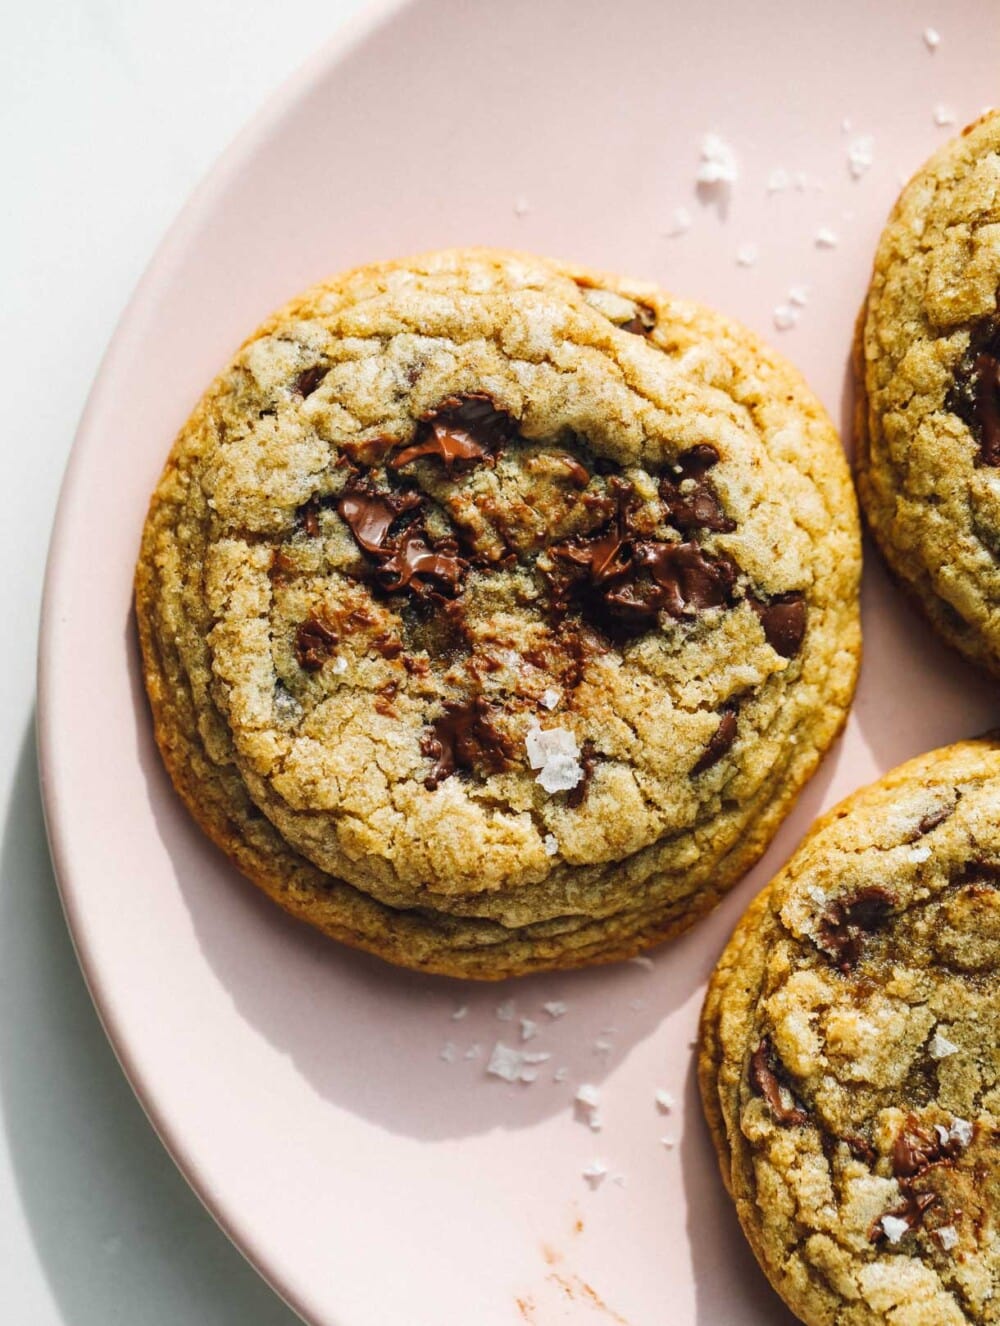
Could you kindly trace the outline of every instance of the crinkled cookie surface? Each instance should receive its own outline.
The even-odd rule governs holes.
[[[253,879],[290,910],[340,938],[404,964],[486,977],[621,956],[685,927],[754,861],[845,718],[857,670],[859,546],[853,498],[835,431],[796,373],[740,327],[652,288],[513,254],[472,249],[363,268],[313,288],[267,321],[208,390],[178,439],[150,507],[137,574],[138,620],[158,739],[176,785],[203,826]]]
[[[699,1067],[706,1111],[741,1222],[769,1280],[808,1326],[937,1326],[1000,1322],[1000,993],[1000,740],[994,737],[956,745],[909,762],[841,804],[819,823],[787,866],[753,904],[720,959],[704,1007]]]

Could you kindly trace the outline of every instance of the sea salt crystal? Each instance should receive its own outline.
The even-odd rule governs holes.
[[[773,319],[775,327],[782,331],[791,329],[796,325],[799,319],[798,310],[789,304],[782,304],[775,307],[773,311]]]
[[[701,160],[696,176],[698,183],[707,185],[726,184],[734,183],[738,179],[739,171],[736,157],[730,145],[718,135],[711,133],[703,137],[701,147]]]
[[[788,172],[783,167],[777,167],[771,171],[767,183],[767,192],[770,194],[784,191],[789,187],[790,179]]]
[[[944,1251],[951,1251],[959,1243],[959,1237],[956,1228],[952,1225],[939,1227],[936,1231],[936,1236],[940,1245]]]
[[[954,1142],[964,1149],[968,1147],[972,1140],[975,1127],[968,1121],[960,1118],[955,1118],[949,1129],[939,1124],[935,1125],[935,1129],[942,1147]]]
[[[890,1244],[898,1244],[904,1236],[911,1229],[909,1222],[905,1219],[886,1214],[881,1219],[882,1228]]]
[[[530,768],[539,771],[537,781],[547,793],[570,790],[578,785],[583,777],[583,769],[579,761],[579,748],[574,734],[566,728],[543,729],[534,724],[526,733],[525,742]]]
[[[739,266],[744,267],[752,267],[757,263],[759,255],[758,247],[752,243],[746,243],[739,246],[736,255],[736,261]]]
[[[650,958],[643,955],[639,955],[628,959],[628,962],[649,971],[655,970],[655,962]]]
[[[830,227],[821,227],[817,233],[815,239],[816,247],[830,249],[837,247],[839,241],[836,233]]]
[[[957,119],[956,112],[952,109],[944,105],[939,105],[935,107],[933,115],[934,122],[937,126],[942,127],[954,125]]]
[[[937,48],[941,40],[939,32],[935,28],[928,26],[923,33],[923,39],[928,49],[932,52]]]
[[[514,1013],[514,999],[508,999],[497,1006],[495,1012],[498,1019],[504,1021],[509,1021],[513,1019]]]
[[[559,1000],[553,1000],[547,1002],[542,1005],[544,1011],[549,1014],[552,1018],[557,1018],[563,1016],[568,1010],[568,1005],[565,1001]]]
[[[556,689],[550,687],[545,690],[541,697],[541,702],[546,709],[553,710],[558,706],[561,698],[560,692]]]
[[[664,1113],[669,1113],[675,1104],[674,1098],[670,1092],[659,1088],[655,1093],[655,1100],[658,1110]]]
[[[595,1054],[606,1056],[610,1054],[613,1048],[612,1044],[608,1041],[603,1039],[598,1039],[594,1041],[593,1048]]]
[[[928,1045],[929,1054],[937,1061],[959,1052],[959,1046],[942,1034],[940,1030],[936,1030]]]
[[[332,672],[336,675],[342,675],[347,671],[348,665],[347,659],[342,656],[338,656],[333,662],[331,666]]]
[[[553,1081],[559,1083],[564,1082],[568,1080],[569,1072],[568,1068],[562,1065],[553,1072]]]
[[[554,834],[548,832],[543,839],[543,847],[546,855],[553,856],[557,854],[559,849],[559,845],[558,840]]]
[[[485,1071],[508,1082],[519,1082],[531,1083],[537,1078],[538,1070],[536,1066],[552,1058],[549,1053],[524,1051],[498,1041],[495,1045]]]
[[[463,1057],[467,1060],[474,1060],[480,1057],[481,1052],[481,1048],[478,1043],[474,1043],[466,1050]]]
[[[577,1091],[574,1098],[576,1102],[584,1108],[588,1110],[597,1108],[600,1104],[600,1093],[598,1088],[594,1085],[585,1083],[580,1086]]]
[[[534,1020],[527,1018],[521,1018],[520,1023],[522,1041],[528,1041],[536,1037],[539,1032],[538,1024]]]
[[[677,206],[672,212],[670,225],[666,232],[668,237],[678,237],[688,232],[693,224],[690,212],[682,206]]]
[[[791,304],[800,308],[805,306],[808,301],[808,288],[800,285],[797,285],[790,288],[788,298]]]
[[[594,1160],[582,1170],[582,1176],[594,1189],[601,1184],[607,1175],[608,1171],[606,1164],[599,1160]]]
[[[522,195],[515,200],[513,207],[514,214],[518,217],[522,217],[528,213],[530,209],[528,202]]]
[[[667,1136],[662,1136],[660,1140],[665,1149],[672,1150],[676,1144],[674,1138]]]
[[[468,1005],[464,1004],[455,1009],[451,1014],[452,1020],[461,1020],[468,1014]]]
[[[450,1063],[454,1062],[457,1057],[458,1049],[454,1043],[449,1041],[445,1044],[440,1053],[440,1058],[446,1062]]]
[[[874,138],[869,135],[864,135],[853,140],[848,146],[848,164],[851,176],[855,179],[859,179],[872,165],[874,158]]]
[[[612,1175],[612,1182],[620,1187],[624,1187],[627,1179],[623,1173]]]
[[[629,1008],[634,1011],[638,1012],[646,1007],[646,1001],[640,998],[636,998],[629,1001]]]
[[[929,859],[931,852],[930,847],[925,844],[921,844],[911,847],[908,855],[908,859],[919,864]]]

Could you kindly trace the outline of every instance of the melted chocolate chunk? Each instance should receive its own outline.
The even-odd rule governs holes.
[[[707,529],[714,532],[732,532],[736,527],[735,522],[726,516],[714,487],[704,475],[720,460],[717,450],[709,444],[700,444],[683,453],[675,463],[679,474],[675,477],[666,475],[660,480],[659,491],[667,511],[668,521],[684,534],[699,529]]]
[[[638,335],[648,335],[656,325],[656,314],[652,308],[633,300],[636,310],[635,315],[626,322],[619,324],[621,330]]]
[[[790,1088],[782,1081],[783,1071],[769,1039],[765,1035],[751,1056],[749,1068],[749,1081],[753,1091],[764,1098],[776,1121],[783,1126],[801,1126],[808,1122],[808,1113],[798,1105],[787,1106],[782,1096],[782,1088],[791,1096]]]
[[[589,739],[585,739],[581,747],[579,762],[582,768],[582,777],[575,787],[569,790],[566,796],[566,805],[571,808],[577,808],[582,805],[586,798],[596,763],[596,754],[593,742]]]
[[[930,832],[948,819],[955,809],[955,804],[950,804],[941,807],[923,816],[907,841],[914,841]]]
[[[294,380],[291,388],[294,393],[304,398],[308,397],[317,389],[329,372],[329,366],[316,364],[300,372]]]
[[[896,900],[894,894],[879,886],[869,886],[846,898],[833,901],[820,918],[818,934],[820,946],[833,958],[835,965],[846,974],[856,965],[863,951],[865,936],[877,930],[885,923]]]
[[[328,623],[315,614],[313,614],[297,627],[294,645],[295,656],[301,668],[311,672],[320,670],[331,654],[338,641],[338,636]]]
[[[414,492],[394,493],[378,491],[359,482],[345,489],[337,504],[338,513],[349,527],[356,541],[363,550],[374,555],[382,553],[392,523],[399,515],[419,507],[422,502],[421,496]]]
[[[870,1165],[874,1165],[877,1159],[877,1152],[870,1142],[859,1134],[844,1134],[842,1139],[853,1157]]]
[[[428,578],[447,588],[451,594],[457,592],[469,563],[455,554],[455,544],[451,541],[440,544],[437,550],[428,544],[425,532],[412,525],[381,550],[390,553],[376,572],[376,577],[386,590],[393,592],[408,588],[418,593],[429,591]]]
[[[940,1201],[938,1195],[932,1192],[918,1193],[905,1183],[899,1186],[904,1195],[902,1203],[883,1214],[905,1222],[911,1231],[919,1227],[923,1222],[925,1213]],[[882,1222],[884,1215],[876,1219],[869,1228],[869,1240],[873,1243],[877,1243],[887,1238]]]
[[[582,464],[569,454],[559,453],[555,458],[566,467],[571,481],[578,487],[582,489],[586,487],[590,480],[590,473]]]
[[[937,1131],[929,1132],[920,1126],[915,1117],[911,1114],[894,1142],[892,1158],[893,1162],[893,1173],[900,1178],[911,1178],[936,1165],[952,1163],[963,1150],[962,1142],[957,1138],[949,1136],[943,1141]]]
[[[970,429],[979,446],[978,464],[994,467],[1000,466],[1000,315],[994,314],[982,320],[972,332],[968,349],[956,369],[954,382],[946,398],[945,407],[964,421]]]
[[[719,724],[706,746],[703,753],[691,770],[692,775],[697,775],[715,765],[729,751],[736,737],[738,722],[735,708],[724,708],[721,712],[721,716]]]
[[[664,542],[644,541],[635,544],[635,564],[647,568],[659,593],[650,596],[655,609],[664,608],[670,615],[678,618],[728,603],[736,580],[736,567],[727,558],[710,556],[694,543],[673,544]]]
[[[482,462],[493,463],[496,453],[516,430],[510,415],[496,407],[488,395],[479,392],[449,398],[434,410],[423,416],[421,421],[427,426],[415,442],[401,450],[389,463],[392,469],[398,469],[421,457],[433,457],[441,460],[450,473],[456,463],[472,464]]]
[[[799,651],[805,634],[806,620],[806,607],[804,595],[800,592],[794,591],[763,601],[749,595],[748,602],[758,616],[768,644],[780,655],[786,658],[794,657]]]
[[[484,697],[478,696],[463,704],[450,701],[444,702],[444,713],[434,720],[421,742],[421,752],[435,763],[425,782],[425,788],[433,790],[458,769],[475,770],[480,769],[495,770],[505,768],[514,754],[513,743],[496,728],[493,720],[494,710]]]

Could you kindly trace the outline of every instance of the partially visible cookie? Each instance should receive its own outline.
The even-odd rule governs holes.
[[[844,720],[858,665],[858,529],[849,478],[833,426],[794,370],[739,326],[650,287],[519,255],[472,249],[367,267],[315,287],[269,319],[213,384],[180,434],[150,507],[136,579],[138,621],[158,740],[177,787],[205,829],[281,905],[337,937],[412,967],[489,978],[624,956],[686,927],[755,861]]]
[[[857,470],[860,501],[873,534],[895,575],[911,590],[940,634],[970,659],[1000,676],[1000,153],[1000,112],[991,112],[939,150],[905,187],[882,235],[855,346],[857,394]]]
[[[1000,739],[994,736],[958,744],[912,760],[842,803],[817,824],[786,867],[752,904],[719,960],[704,1005],[699,1065],[703,1101],[725,1178],[753,1251],[774,1287],[808,1326],[947,1326],[1000,1322]]]

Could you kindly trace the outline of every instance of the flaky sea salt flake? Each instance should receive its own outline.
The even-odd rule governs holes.
[[[541,697],[541,702],[546,709],[553,710],[558,706],[561,698],[561,693],[555,688],[550,687],[545,690]]]
[[[737,181],[739,174],[738,163],[734,152],[730,145],[717,134],[709,133],[703,137],[701,145],[701,160],[696,175],[697,183],[707,185],[728,185]]]
[[[945,1251],[952,1251],[959,1241],[958,1233],[954,1225],[946,1225],[938,1228],[935,1232],[936,1237],[941,1247]]]
[[[797,285],[790,288],[788,296],[789,303],[800,308],[805,307],[808,301],[808,288],[801,285]]]
[[[568,1005],[565,1001],[559,1000],[546,1001],[542,1006],[544,1011],[552,1018],[558,1018],[563,1016],[568,1010]]]
[[[815,238],[815,243],[817,248],[831,249],[836,248],[839,242],[838,235],[831,228],[823,226],[817,232]]]
[[[773,321],[776,328],[780,331],[788,330],[794,327],[799,319],[799,311],[789,304],[782,304],[775,307],[773,311]]]
[[[874,156],[874,138],[870,135],[863,135],[854,139],[848,146],[848,165],[851,176],[855,179],[860,179],[873,164]]]
[[[672,210],[670,225],[665,232],[668,238],[676,238],[685,234],[691,229],[693,222],[690,212],[681,205]]]
[[[526,1018],[521,1018],[520,1022],[521,1036],[521,1041],[528,1041],[535,1038],[539,1033],[538,1023],[532,1019]]]
[[[941,37],[939,33],[935,28],[928,26],[923,33],[923,40],[929,51],[934,52],[940,44]]]
[[[559,850],[559,845],[558,840],[554,834],[548,832],[543,839],[543,847],[546,855],[553,856],[557,854]]]
[[[604,1162],[595,1159],[582,1170],[582,1177],[594,1188],[600,1185],[608,1174],[608,1167]]]
[[[495,1014],[498,1019],[504,1021],[511,1021],[514,1016],[514,1011],[515,1007],[513,999],[509,999],[496,1006]]]
[[[889,1243],[895,1245],[899,1243],[911,1227],[909,1222],[905,1219],[890,1215],[886,1215],[881,1218],[881,1225]]]
[[[445,1044],[440,1053],[440,1057],[444,1062],[452,1063],[457,1059],[458,1049],[454,1042],[448,1041]]]
[[[655,963],[652,959],[644,955],[637,955],[627,960],[631,964],[643,968],[644,970],[651,971],[655,969]]]
[[[744,243],[737,248],[736,259],[737,265],[744,267],[752,267],[757,263],[759,256],[759,252],[756,244],[750,243]]]
[[[597,1108],[600,1103],[600,1093],[598,1088],[592,1084],[584,1083],[578,1088],[574,1098],[575,1102],[585,1109],[589,1110]]]
[[[532,1082],[537,1078],[538,1072],[537,1065],[548,1061],[551,1057],[550,1053],[523,1051],[497,1040],[486,1068],[486,1072],[509,1082]]]
[[[951,108],[942,104],[940,104],[935,107],[933,114],[934,123],[939,127],[953,126],[957,120],[956,112]]]
[[[466,1003],[455,1008],[451,1015],[452,1020],[461,1020],[468,1014],[468,1006]]]
[[[672,1109],[675,1103],[674,1097],[670,1092],[663,1089],[657,1089],[654,1096],[656,1105],[658,1110],[663,1113],[669,1113]]]
[[[672,1150],[676,1144],[675,1139],[669,1136],[662,1136],[660,1140],[665,1149]]]
[[[525,743],[530,767],[538,772],[537,781],[547,793],[570,790],[579,784],[584,775],[579,759],[580,751],[574,734],[567,729],[557,727],[544,730],[536,724],[529,728],[525,738]]]
[[[932,1058],[940,1060],[959,1052],[959,1046],[945,1036],[940,1030],[936,1030],[928,1045],[928,1050]]]
[[[782,167],[776,167],[771,172],[768,178],[766,187],[768,194],[786,191],[789,186],[790,182],[790,177],[787,171]]]

